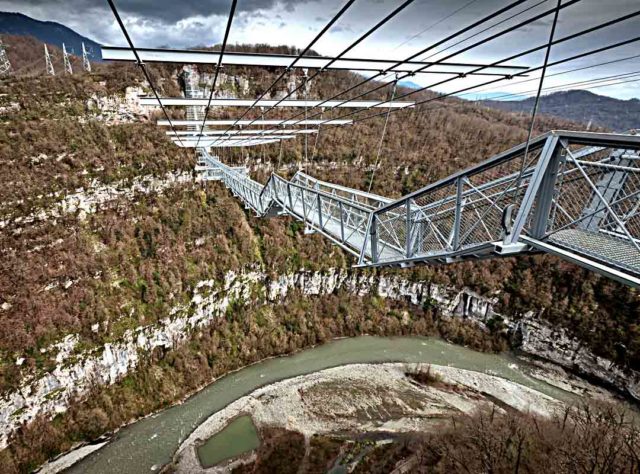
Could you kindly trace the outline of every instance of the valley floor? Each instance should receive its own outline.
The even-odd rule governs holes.
[[[434,432],[450,424],[451,417],[460,414],[470,414],[479,409],[495,407],[498,411],[511,410],[548,417],[564,406],[561,402],[525,386],[492,375],[450,367],[420,364],[388,363],[384,364],[356,364],[333,368],[271,384],[237,400],[212,416],[195,430],[182,444],[175,458],[175,470],[180,473],[207,472],[227,472],[256,458],[250,454],[208,469],[203,468],[198,457],[198,448],[208,439],[223,429],[232,419],[249,414],[259,431],[281,429],[302,434],[308,442],[314,435],[351,434],[356,437],[363,433],[376,433],[389,437],[406,432]]]

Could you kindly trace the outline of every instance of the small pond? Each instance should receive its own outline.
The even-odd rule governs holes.
[[[246,453],[258,448],[260,444],[260,439],[255,426],[250,416],[245,415],[237,417],[233,420],[223,429],[209,438],[204,444],[198,447],[197,453],[203,467],[211,467],[218,464],[223,461]]]

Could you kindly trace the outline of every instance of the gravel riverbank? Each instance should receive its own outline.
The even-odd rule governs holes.
[[[315,434],[354,432],[397,433],[435,429],[446,424],[449,417],[456,413],[470,413],[484,406],[496,406],[498,410],[511,409],[547,416],[562,406],[561,402],[534,390],[499,377],[483,373],[443,366],[430,365],[430,375],[434,382],[425,384],[418,383],[407,373],[424,372],[428,366],[402,363],[350,364],[284,380],[261,388],[237,400],[205,421],[182,443],[174,458],[176,471],[180,473],[207,472],[225,472],[243,460],[236,460],[226,465],[203,469],[198,459],[197,448],[210,437],[221,430],[235,417],[245,414],[251,415],[257,428],[274,427],[300,432],[307,438]]]

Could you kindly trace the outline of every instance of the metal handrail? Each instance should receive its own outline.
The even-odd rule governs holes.
[[[273,172],[264,185],[252,180],[243,169],[230,167],[201,150],[203,179],[220,180],[260,216],[286,214],[305,222],[306,227],[322,234],[358,258],[358,266],[411,265],[421,262],[451,262],[468,258],[477,259],[535,251],[548,251],[633,286],[640,274],[640,204],[634,201],[640,193],[640,180],[628,178],[640,172],[640,137],[631,135],[554,131],[532,140],[529,149],[529,163],[523,163],[524,144],[395,200],[319,180],[299,171],[289,181]],[[629,244],[623,250],[608,238],[623,242],[623,236]]]

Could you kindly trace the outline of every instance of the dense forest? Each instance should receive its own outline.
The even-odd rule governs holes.
[[[95,97],[122,95],[128,86],[144,85],[141,73],[130,64],[97,64],[93,73],[51,77],[30,72],[0,79],[0,372],[2,394],[16,388],[26,373],[50,370],[55,364],[55,353],[42,351],[69,333],[78,333],[84,350],[117,340],[126,330],[163,319],[175,305],[188,301],[198,281],[221,278],[226,272],[257,265],[274,275],[305,269],[321,270],[352,265],[352,259],[320,236],[303,236],[303,228],[288,218],[265,220],[253,216],[218,183],[181,182],[160,192],[141,193],[101,203],[94,212],[53,212],[69,195],[104,185],[126,190],[140,177],[166,178],[167,174],[191,173],[195,160],[193,153],[176,148],[154,124],[158,111],[133,123],[108,124],[98,120],[91,102]],[[280,306],[264,302],[250,308],[237,308],[174,351],[157,351],[134,372],[112,387],[96,387],[94,394],[52,420],[41,418],[16,435],[8,449],[0,452],[3,472],[28,471],[79,440],[91,439],[149,412],[165,407],[225,372],[268,356],[286,353],[336,337],[363,334],[437,334],[481,350],[505,350],[509,341],[499,330],[490,334],[462,321],[440,319],[437,309],[383,302],[373,295],[362,298],[342,293],[309,299],[293,294]],[[402,269],[407,278],[473,290],[497,298],[500,311],[516,319],[530,310],[565,328],[598,353],[624,366],[640,368],[639,299],[636,291],[547,255]],[[435,101],[424,107],[391,115],[373,191],[388,196],[400,196],[524,141],[529,119],[457,100]],[[323,129],[310,143],[307,157],[302,139],[222,157],[234,163],[268,163],[276,167],[294,163],[312,167],[318,178],[366,189],[384,121],[381,117],[348,127]],[[323,73],[310,84],[310,97],[326,98],[362,78],[353,73]],[[278,76],[279,70],[230,68],[225,73],[249,78],[251,98],[257,96]],[[178,69],[168,66],[149,66],[164,95],[179,95]],[[12,62],[19,53],[35,60],[43,45],[32,39],[9,43]],[[541,117],[536,126],[537,133],[553,129],[582,127],[565,121]],[[400,325],[398,313],[410,312],[411,324]],[[386,86],[369,97],[385,98],[390,90]],[[212,117],[226,117],[222,111],[213,111]],[[173,117],[184,117],[184,111],[174,110]],[[431,92],[419,96],[437,98]]]

